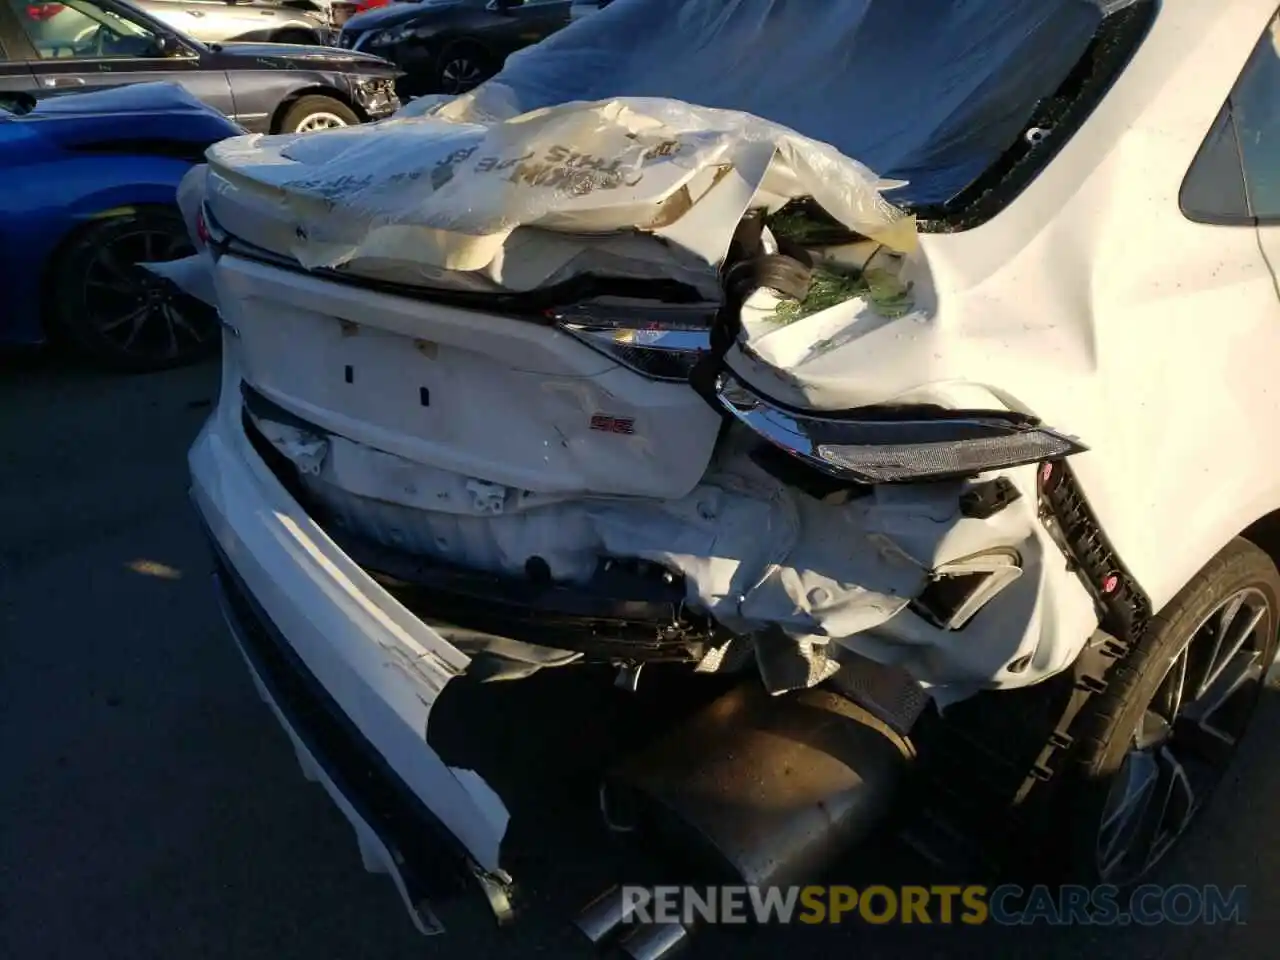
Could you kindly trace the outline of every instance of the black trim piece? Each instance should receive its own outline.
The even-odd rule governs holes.
[[[1002,476],[974,486],[960,496],[960,511],[963,516],[971,518],[985,520],[990,518],[1021,498],[1021,493],[1007,477]]]
[[[1153,613],[1151,601],[1121,560],[1101,527],[1074,474],[1065,461],[1053,461],[1039,465],[1040,515],[1042,521],[1093,598],[1098,609],[1101,630],[1130,645],[1142,636]]]
[[[763,439],[750,450],[748,455],[754,464],[775,479],[798,490],[814,499],[831,504],[845,503],[853,499],[871,495],[874,485],[860,483],[822,471],[791,453]]]
[[[196,142],[180,140],[153,139],[131,139],[76,143],[64,146],[70,152],[110,155],[122,154],[152,156],[179,160],[195,164],[204,162],[206,150],[212,142]]]
[[[910,610],[940,630],[956,630],[951,624],[960,609],[987,580],[992,574],[988,572],[944,575],[930,581],[919,595],[908,604]]]
[[[788,298],[801,301],[808,295],[813,277],[813,265],[806,251],[800,250],[804,257],[779,253],[762,255],[748,260],[739,260],[724,271],[723,284],[731,298],[743,301],[758,289],[769,290]]]
[[[313,434],[328,434],[328,431],[290,412],[265,396],[245,382],[241,381],[241,396],[243,408],[256,417],[269,420]],[[287,458],[282,458],[283,462],[289,464]]]
[[[1063,772],[1093,698],[1106,690],[1111,671],[1132,647],[1100,631],[1090,639],[1070,669],[1032,687],[983,692],[948,709],[947,716],[926,712],[912,733],[920,752],[921,776],[916,786],[921,812],[905,831],[904,840],[927,856],[971,873],[979,871],[1006,883],[1010,868],[1020,868],[1026,861],[1025,838],[1054,828],[1045,818],[1053,814]]]
[[[341,793],[388,848],[395,860],[412,903],[426,909],[419,916],[430,924],[429,900],[454,897],[477,884],[470,857],[464,846],[406,784],[352,722],[289,645],[234,570],[211,535],[209,540],[215,563],[215,581],[226,609],[236,622],[239,644],[292,728]]]
[[[682,576],[665,579],[659,567],[621,560],[602,560],[589,581],[568,587],[531,577],[524,579],[479,572],[418,557],[331,529],[327,535],[401,604],[427,622],[541,646],[584,653],[588,662],[695,663],[726,638],[710,619],[693,615],[684,608],[685,588]]]

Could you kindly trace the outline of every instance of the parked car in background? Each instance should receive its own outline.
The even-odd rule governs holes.
[[[386,6],[392,0],[334,0],[333,6],[340,6],[344,8],[350,8],[350,12],[348,16],[344,17],[338,25],[340,26],[348,19],[356,14]]]
[[[158,19],[206,43],[225,41],[262,41],[304,44],[327,43],[332,39],[328,8],[306,0],[289,0],[282,2],[267,0],[132,0],[135,4]]]
[[[235,124],[175,84],[155,83],[40,100],[27,93],[0,93],[0,175],[11,188],[0,191],[0,287],[5,301],[0,314],[0,341],[32,344],[56,333],[102,365],[135,372],[188,363],[212,352],[219,338],[215,311],[181,294],[137,263],[178,259],[194,250],[174,201],[179,180],[213,142],[244,132]]]
[[[251,132],[295,132],[342,126],[386,117],[400,106],[394,89],[395,67],[378,57],[328,47],[253,43],[221,43],[206,45],[145,12],[120,0],[66,0],[55,17],[31,19],[22,0],[0,0],[0,47],[8,56],[0,61],[0,90],[26,90],[38,97],[146,81],[173,80]],[[47,32],[57,22],[57,32]]]
[[[570,15],[571,20],[577,20],[588,15],[595,13],[609,5],[613,0],[572,0]]]
[[[497,73],[510,53],[538,42],[569,23],[570,0],[418,0],[414,2],[396,2],[352,17],[343,27],[337,43],[342,48],[370,52],[389,59],[406,72],[398,87],[403,95],[413,96],[436,92],[454,94],[467,91]]]
[[[290,0],[285,4],[263,0],[135,0],[135,5],[170,26],[205,43],[234,40],[313,44],[329,42],[332,34],[328,11],[307,0]],[[44,44],[56,44],[69,49],[83,34],[87,25],[75,9],[62,2],[23,3],[14,1],[15,8]]]
[[[328,0],[328,16],[332,29],[332,42],[336,43],[340,29],[346,22],[359,13],[385,6],[393,0]]]

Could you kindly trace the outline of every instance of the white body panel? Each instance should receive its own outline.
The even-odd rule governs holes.
[[[476,786],[458,778],[425,741],[429,710],[447,681],[465,671],[469,659],[396,602],[337,548],[318,526],[304,513],[257,458],[239,426],[238,377],[234,342],[228,342],[222,401],[189,452],[193,498],[212,536],[260,605],[329,694],[406,783],[468,849],[482,870],[498,870],[499,847],[506,825],[505,810],[495,809],[490,796],[475,797]]]
[[[344,436],[427,465],[540,494],[581,494],[675,498],[687,494],[703,475],[714,444],[720,418],[684,385],[651,382],[630,374],[575,339],[534,322],[453,309],[336,284],[227,257],[219,262],[216,281],[223,317],[241,333],[246,379],[263,394],[295,413]],[[594,417],[632,422],[630,434],[591,428]]]
[[[894,400],[953,381],[981,384],[1057,429],[1080,437],[1091,451],[1072,460],[1103,528],[1158,610],[1229,540],[1280,505],[1280,393],[1274,386],[1275,358],[1280,357],[1280,308],[1275,277],[1253,228],[1194,223],[1179,210],[1182,181],[1247,59],[1276,10],[1272,0],[1234,0],[1226,4],[1167,3],[1135,58],[1084,126],[1013,204],[984,226],[954,234],[924,236],[916,270],[917,311],[888,323],[839,322],[839,307],[788,327],[779,337],[810,346],[809,322],[838,344],[787,371],[791,385],[740,355],[730,358],[735,369],[777,398],[813,408],[839,409]]]

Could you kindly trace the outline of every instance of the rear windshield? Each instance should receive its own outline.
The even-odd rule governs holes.
[[[1157,11],[1156,0],[1137,0],[1110,11],[1098,25],[1070,70],[1048,95],[1018,99],[1013,136],[986,158],[975,177],[956,193],[944,199],[910,196],[909,189],[902,195],[889,194],[892,200],[913,210],[921,218],[920,229],[930,232],[949,232],[977,226],[993,217],[1028,185],[1081,126],[1123,70],[1146,35]]]

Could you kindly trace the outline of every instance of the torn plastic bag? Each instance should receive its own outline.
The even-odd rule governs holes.
[[[172,261],[143,263],[139,266],[167,280],[184,293],[195,298],[216,309],[218,305],[214,281],[213,266],[208,254],[202,252]]]
[[[705,294],[719,296],[715,271],[747,206],[762,192],[777,201],[810,194],[843,225],[899,250],[914,249],[914,224],[879,193],[886,185],[866,167],[822,143],[742,112],[707,109],[671,100],[617,99],[603,102],[565,104],[490,124],[454,121],[446,112],[309,135],[234,138],[209,149],[208,202],[217,222],[235,236],[291,256],[308,268],[347,266],[352,271],[386,277],[390,265],[403,265],[404,280],[473,287],[477,276],[505,289],[528,289],[565,275],[565,266],[588,246],[634,264],[649,261],[648,276],[670,277],[673,268],[699,266]],[[518,258],[503,253],[521,227],[575,238],[575,243],[528,243]],[[649,251],[635,250],[637,230]]]
[[[211,200],[220,223],[240,237],[296,259],[308,268],[339,267],[373,278],[475,290],[527,290],[585,274],[682,278],[709,298],[717,294],[714,271],[747,204],[809,195],[846,227],[900,250],[912,246],[911,223],[879,195],[891,184],[908,183],[893,199],[918,204],[947,199],[969,184],[1014,142],[1039,101],[1053,92],[1085,51],[1112,0],[937,0],[904,8],[887,0],[831,0],[818,6],[773,0],[623,0],[511,58],[499,76],[459,99],[426,98],[408,105],[390,121],[312,135],[236,138],[212,148]],[[553,244],[547,231],[575,238]]]
[[[194,254],[174,261],[146,263],[140,265],[174,284],[181,291],[216,309],[218,305],[213,272],[214,264],[207,251],[201,250]],[[183,176],[177,191],[177,204],[190,238],[198,242],[200,232],[198,225],[200,210],[205,194],[206,164],[197,164]]]

